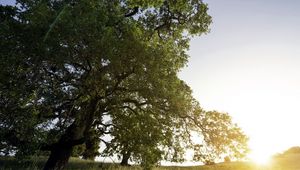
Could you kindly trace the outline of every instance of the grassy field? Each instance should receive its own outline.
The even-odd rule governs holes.
[[[266,165],[257,165],[253,163],[247,162],[242,162],[220,163],[215,165],[203,166],[197,166],[183,167],[173,166],[167,167],[165,166],[155,167],[154,170],[300,170],[300,154],[296,155],[292,155],[287,157],[278,158]],[[126,167],[122,167],[118,165],[114,164],[104,163],[99,162],[87,161],[72,158],[66,168],[68,170],[141,170],[141,168],[137,166]],[[35,170],[42,169],[45,159],[41,158],[30,159],[21,161],[18,161],[13,158],[0,158],[0,170]]]

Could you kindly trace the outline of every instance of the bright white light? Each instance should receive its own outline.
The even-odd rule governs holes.
[[[279,47],[267,51],[263,49],[271,49],[267,45],[265,48],[253,46],[253,47],[240,48],[235,51],[221,51],[218,53],[207,54],[207,58],[214,58],[214,56],[224,56],[215,60],[202,60],[203,63],[194,63],[198,66],[192,71],[198,73],[196,79],[193,73],[187,75],[192,77],[183,77],[193,89],[194,95],[200,102],[202,107],[207,110],[217,110],[221,112],[227,112],[233,117],[233,121],[237,123],[250,138],[249,144],[251,149],[254,153],[250,157],[256,162],[264,163],[268,160],[270,156],[294,146],[299,146],[300,142],[300,135],[295,135],[300,126],[298,122],[300,118],[300,111],[299,107],[300,99],[300,70],[298,66],[300,65],[300,58],[292,56],[300,56],[300,51],[292,55],[285,50]],[[240,54],[241,58],[236,54]]]
[[[271,159],[271,155],[267,154],[269,153],[263,153],[253,152],[249,154],[249,156],[250,160],[257,164],[262,165],[267,165],[269,164]]]

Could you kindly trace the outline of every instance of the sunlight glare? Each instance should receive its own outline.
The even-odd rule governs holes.
[[[268,165],[270,162],[271,158],[270,158],[271,156],[267,154],[256,153],[252,153],[250,155],[249,154],[250,160],[259,165]]]

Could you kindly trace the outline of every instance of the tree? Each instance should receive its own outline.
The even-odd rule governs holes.
[[[249,150],[247,143],[248,138],[242,131],[238,126],[238,125],[233,123],[229,114],[225,113],[221,113],[216,111],[205,111],[198,109],[195,120],[194,118],[195,124],[195,130],[198,134],[201,139],[201,142],[195,146],[194,151],[194,160],[200,161],[209,164],[213,163],[217,160],[221,160],[225,158],[230,159],[228,160],[239,159],[245,157]]]
[[[276,159],[279,158],[287,157],[291,155],[300,154],[300,147],[298,146],[293,146],[281,153],[277,153],[272,156],[272,157]]]
[[[296,154],[300,154],[300,147],[299,146],[296,146],[292,147],[282,153],[284,155]]]
[[[194,99],[190,98],[185,100],[189,102],[189,106],[185,105],[188,109],[184,112],[178,113],[176,115],[181,118],[174,120],[171,126],[164,123],[169,122],[170,118],[163,119],[162,117],[159,122],[150,113],[144,114],[140,112],[146,110],[144,109],[138,111],[132,110],[137,114],[123,114],[124,116],[128,116],[127,119],[122,118],[117,122],[114,123],[116,128],[112,130],[111,134],[114,138],[110,142],[103,154],[106,156],[116,154],[122,159],[121,164],[128,165],[128,161],[130,158],[135,162],[139,162],[146,169],[158,163],[159,161],[164,160],[175,162],[183,161],[183,155],[188,148],[193,149],[194,151],[194,160],[202,162],[206,164],[213,164],[214,162],[225,158],[229,159],[239,159],[245,157],[248,151],[247,144],[248,139],[238,126],[232,123],[231,117],[226,113],[221,113],[214,111],[204,111]],[[200,138],[196,142],[191,140],[191,138],[196,135]],[[181,94],[189,94],[188,89],[184,90],[181,90]],[[180,92],[176,95],[180,96]]]
[[[174,89],[180,89],[180,91],[172,96],[173,101],[169,101],[168,106],[158,103],[160,106],[155,109],[149,105],[143,105],[139,107],[126,106],[126,110],[120,110],[120,115],[112,120],[113,127],[110,129],[111,133],[110,134],[113,138],[109,143],[108,141],[107,146],[102,156],[111,156],[115,154],[122,158],[121,165],[128,165],[128,161],[130,158],[137,163],[141,163],[142,167],[149,168],[163,159],[175,162],[181,161],[184,153],[183,147],[177,143],[178,139],[185,138],[184,140],[189,138],[188,134],[183,131],[185,124],[179,115],[190,110],[192,97],[190,88],[183,82],[181,80]]]
[[[2,68],[0,75],[1,107],[1,136],[11,136],[1,138],[1,144],[15,149],[17,153],[25,153],[29,149],[31,153],[40,150],[49,150],[51,153],[44,169],[62,169],[67,162],[75,146],[86,142],[93,127],[104,135],[111,124],[105,124],[104,117],[109,116],[115,120],[123,113],[116,110],[122,110],[129,106],[139,106],[145,104],[150,108],[154,109],[153,113],[159,118],[160,112],[154,112],[162,106],[171,107],[170,103],[179,103],[185,100],[173,99],[179,89],[174,88],[180,82],[177,77],[177,73],[186,63],[188,57],[186,53],[190,36],[197,35],[207,32],[212,19],[207,14],[207,5],[200,1],[187,0],[177,1],[163,1],[159,0],[151,1],[120,0],[104,1],[95,0],[89,1],[78,0],[62,1],[44,0],[38,1],[18,0],[15,7],[7,7],[1,6],[1,20],[0,31],[1,59],[0,63]],[[177,120],[176,113],[169,115],[173,120]]]
[[[96,157],[101,155],[100,154],[99,150],[100,148],[100,136],[99,132],[92,128],[89,133],[84,143],[85,144],[78,145],[73,148],[72,156],[75,157],[81,157],[82,159],[89,160],[95,160]]]

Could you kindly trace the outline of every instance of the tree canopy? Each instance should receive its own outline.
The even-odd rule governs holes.
[[[51,151],[44,169],[62,169],[73,152],[74,146],[84,144],[87,148],[93,146],[92,141],[100,139],[106,134],[111,134],[113,138],[107,151],[111,148],[116,152],[124,155],[127,151],[147,166],[156,162],[165,156],[176,161],[182,160],[180,156],[185,145],[189,145],[189,130],[202,120],[194,110],[197,102],[193,99],[191,90],[183,81],[178,78],[177,74],[186,64],[188,60],[187,53],[190,37],[208,32],[211,18],[207,13],[208,8],[206,4],[198,0],[187,0],[173,1],[155,0],[151,1],[141,0],[69,0],[65,1],[55,0],[18,0],[15,6],[0,6],[0,64],[1,68],[0,77],[0,149],[3,154],[14,153],[18,155],[32,154],[41,151]],[[223,116],[205,112],[218,126]],[[211,141],[215,147],[225,148],[218,145],[217,140],[228,140],[222,138],[214,140],[212,136],[204,138]],[[92,157],[98,153],[86,151],[87,157]],[[208,122],[208,131],[215,127]],[[206,131],[197,131],[205,136]],[[178,142],[182,139],[188,142]],[[221,127],[220,134],[225,127]],[[149,155],[145,153],[154,153]]]

